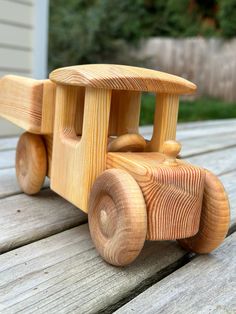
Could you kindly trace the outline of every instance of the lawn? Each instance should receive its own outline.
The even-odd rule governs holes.
[[[204,120],[219,119],[236,118],[236,102],[232,103],[226,102],[218,99],[210,98],[202,98],[195,100],[180,100],[179,116],[178,121],[181,122],[197,121]],[[140,121],[140,125],[152,124],[153,122],[155,103],[155,99],[154,95],[150,94],[144,94],[142,97],[142,104]]]

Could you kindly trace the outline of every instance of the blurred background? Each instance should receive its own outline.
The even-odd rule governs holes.
[[[185,77],[198,85],[198,92],[194,97],[181,99],[179,121],[183,122],[190,121],[229,118],[236,117],[236,0],[104,0],[0,0],[0,75],[11,73],[38,78],[45,78],[52,69],[63,66],[90,63],[115,63],[142,66],[167,72]],[[154,100],[153,95],[145,94],[142,99],[141,125],[151,124],[153,120]],[[11,132],[9,126],[0,121],[0,129],[7,133]]]

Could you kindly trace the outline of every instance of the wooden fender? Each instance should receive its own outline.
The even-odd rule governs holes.
[[[200,225],[198,233],[194,236],[186,239],[179,240],[179,242],[183,248],[189,251],[197,253],[209,253],[220,245],[223,241],[227,233],[229,227],[230,215],[230,208],[228,198],[224,188],[220,180],[213,174],[209,171],[205,170],[206,174],[204,191],[202,211],[201,216]]]

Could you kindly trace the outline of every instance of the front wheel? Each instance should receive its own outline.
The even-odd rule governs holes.
[[[210,172],[206,170],[205,186],[204,190],[202,211],[201,216],[199,229],[198,233],[194,236],[189,238],[178,240],[178,241],[183,248],[189,251],[197,253],[209,253],[220,245],[223,241],[227,233],[229,225],[230,215],[229,203],[227,195],[221,182],[215,175]]]
[[[109,263],[118,266],[123,266],[131,263],[139,254],[145,242],[147,230],[147,220],[146,207],[142,192],[134,178],[125,171],[117,169],[112,169],[106,171],[98,177],[93,186],[89,202],[89,206],[88,217],[91,236],[97,250],[104,259]]]

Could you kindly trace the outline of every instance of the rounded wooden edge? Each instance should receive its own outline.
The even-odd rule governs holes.
[[[141,135],[137,134],[123,134],[125,135],[121,135],[114,139],[109,142],[108,147],[108,152],[143,152],[146,146],[146,142],[144,138]]]
[[[164,164],[170,165],[173,164],[177,164],[176,159],[180,152],[182,146],[180,142],[173,140],[168,140],[163,143],[163,148],[162,148],[164,156],[165,154],[165,159]]]
[[[197,86],[191,82],[181,77],[167,73],[145,68],[122,65],[114,64],[88,64],[84,65],[78,65],[56,69],[50,73],[50,80],[58,84],[80,86],[85,86],[97,88],[103,88],[117,90],[125,90],[146,91],[162,93],[181,94],[190,94],[195,93]]]
[[[202,209],[199,229],[198,233],[194,236],[189,238],[178,240],[178,241],[183,248],[189,251],[197,253],[208,253],[212,251],[220,245],[223,241],[227,234],[229,226],[230,218],[230,209],[229,204],[228,197],[222,184],[220,180],[213,174],[210,171],[206,170],[205,184]]]
[[[21,136],[18,142],[16,152],[16,174],[18,182],[23,192],[27,194],[31,195],[35,194],[39,192],[44,182],[47,171],[47,155],[46,150],[43,139],[40,135],[33,134],[28,132],[24,132]]]
[[[132,263],[139,254],[144,244],[147,231],[147,218],[146,207],[142,192],[134,178],[125,171],[117,169],[110,169],[101,174],[97,179],[94,184],[90,194],[88,217],[91,236],[97,250],[104,259],[110,264],[118,266],[122,266]]]

